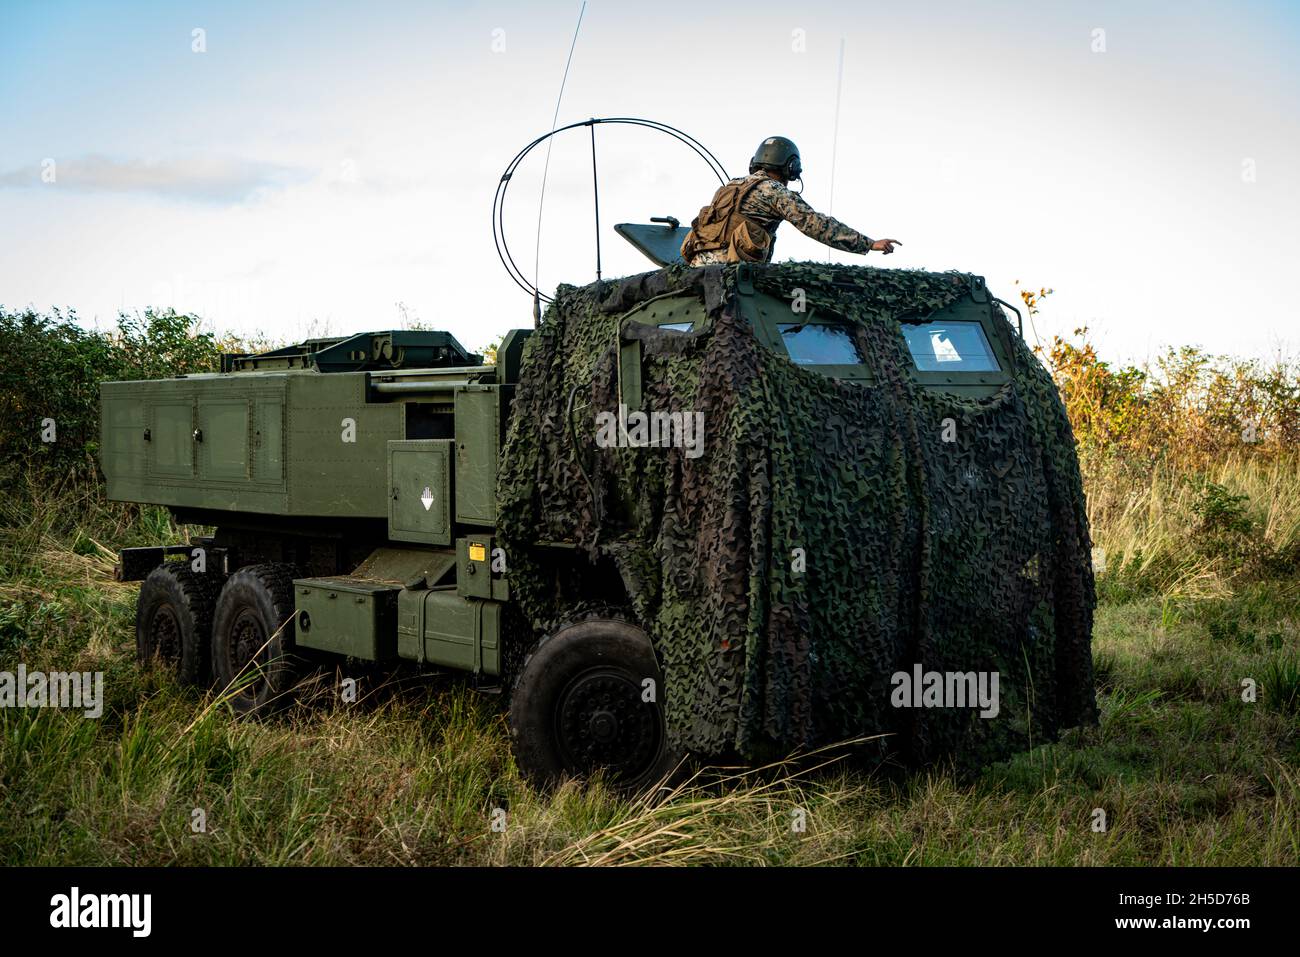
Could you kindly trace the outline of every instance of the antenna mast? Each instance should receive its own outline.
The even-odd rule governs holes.
[[[548,142],[539,199],[536,239],[534,276],[534,298],[533,309],[534,327],[540,325],[541,316],[540,295],[540,240],[545,189],[553,139]],[[564,70],[554,113],[551,130],[553,135],[555,130],[568,74],[586,6],[586,0],[583,0]]]
[[[837,83],[835,103],[833,140],[830,185],[830,195],[827,210],[828,214],[833,213],[833,206],[839,123],[845,42],[841,36],[839,50],[839,58]]]

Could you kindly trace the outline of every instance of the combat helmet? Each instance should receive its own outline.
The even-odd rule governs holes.
[[[761,142],[750,162],[749,170],[751,174],[762,168],[777,172],[789,180],[801,179],[801,158],[797,147],[792,140],[782,136],[771,136]]]

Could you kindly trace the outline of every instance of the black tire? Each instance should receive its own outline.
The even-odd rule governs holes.
[[[212,633],[212,669],[223,693],[229,693],[232,706],[237,713],[267,715],[292,703],[293,690],[301,675],[303,663],[294,651],[294,605],[292,580],[297,574],[292,566],[276,563],[242,567],[228,578],[217,600]]]
[[[209,676],[209,652],[216,584],[208,575],[195,573],[186,562],[167,562],[151,571],[142,584],[136,607],[136,636],[137,660],[142,667],[156,660],[171,669],[181,684],[197,685],[207,683]]]
[[[585,777],[602,768],[616,788],[639,792],[667,777],[679,764],[681,753],[669,745],[662,704],[663,680],[646,632],[629,621],[605,617],[593,617],[564,626],[542,639],[525,663],[512,693],[509,719],[514,755],[520,771],[534,783],[547,788],[565,777]],[[643,702],[644,680],[654,679],[655,701]]]

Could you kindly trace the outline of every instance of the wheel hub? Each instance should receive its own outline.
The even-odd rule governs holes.
[[[600,744],[609,744],[617,739],[618,729],[618,720],[615,714],[609,711],[599,710],[592,715],[589,728],[592,738]]]
[[[233,672],[237,673],[259,657],[265,657],[266,633],[257,615],[249,609],[243,609],[232,624],[230,646],[234,653]]]
[[[641,700],[640,687],[634,676],[615,669],[603,668],[587,671],[571,680],[558,698],[558,743],[567,764],[583,773],[605,767],[621,778],[633,778],[652,764],[660,748],[662,735],[656,709]]]
[[[169,605],[163,604],[157,610],[152,621],[152,632],[154,652],[156,656],[165,661],[179,659],[182,653],[180,624],[173,609]]]

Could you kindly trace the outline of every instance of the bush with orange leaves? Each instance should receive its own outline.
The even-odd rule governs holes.
[[[1171,347],[1143,366],[1119,365],[1100,359],[1085,326],[1034,350],[1055,379],[1073,426],[1078,447],[1103,594],[1112,597],[1157,593],[1167,596],[1223,596],[1246,580],[1296,578],[1300,565],[1300,366],[1281,356],[1271,362],[1213,355],[1193,346]],[[1021,290],[1031,324],[1051,289]]]
[[[1119,462],[1138,473],[1147,473],[1157,465],[1167,465],[1181,471],[1200,471],[1229,457],[1273,458],[1294,453],[1300,440],[1300,364],[1280,356],[1268,364],[1252,359],[1212,355],[1195,346],[1169,347],[1152,362],[1139,367],[1115,365],[1099,357],[1085,327],[1080,327],[1069,339],[1054,335],[1047,346],[1034,348],[1055,379],[1070,417],[1085,466]],[[1032,321],[1051,289],[1020,290]]]

